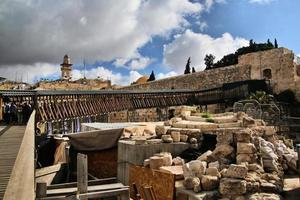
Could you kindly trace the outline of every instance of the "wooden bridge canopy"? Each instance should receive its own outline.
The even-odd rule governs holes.
[[[30,101],[37,111],[36,120],[40,122],[45,121],[65,120],[78,117],[99,115],[116,111],[131,110],[156,107],[160,108],[179,105],[207,104],[223,103],[232,100],[238,100],[247,97],[253,88],[258,88],[261,90],[267,90],[267,83],[263,80],[251,80],[249,81],[245,81],[227,84],[225,84],[221,87],[203,90],[177,89],[167,90],[135,91],[119,90],[80,91],[34,91],[30,90],[26,91],[16,90],[4,90],[0,91],[3,100],[17,101],[25,100]]]

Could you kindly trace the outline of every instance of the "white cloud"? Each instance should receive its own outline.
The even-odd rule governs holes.
[[[224,33],[220,38],[214,38],[208,35],[199,33],[192,32],[191,30],[188,30],[184,33],[173,36],[176,38],[171,43],[164,45],[164,63],[177,73],[182,74],[188,57],[191,57],[191,66],[195,67],[196,71],[203,70],[205,67],[204,62],[204,58],[206,54],[212,54],[216,57],[215,61],[221,59],[224,55],[235,52],[235,50],[243,46],[247,46],[249,42],[245,39],[238,37],[235,38],[228,33]]]
[[[60,68],[59,64],[41,63],[35,63],[32,65],[24,65],[20,64],[14,65],[4,65],[0,68],[0,72],[1,76],[10,80],[17,81],[21,81],[26,82],[33,83],[40,80],[42,78],[59,78],[60,76]]]
[[[137,70],[144,69],[146,67],[152,62],[150,58],[146,57],[142,57],[135,59],[131,60],[130,64],[129,62],[129,67],[133,70]]]
[[[250,3],[254,3],[263,4],[267,4],[272,2],[273,1],[275,0],[249,0]]]
[[[129,0],[94,0],[84,1],[80,0],[50,1],[22,0],[2,0],[0,8],[0,22],[1,26],[0,33],[0,65],[7,64],[46,62],[54,63],[60,61],[62,56],[67,52],[74,62],[82,62],[83,57],[89,61],[99,60],[108,61],[118,58],[130,59],[136,56],[139,48],[151,40],[153,36],[166,36],[171,32],[185,27],[188,23],[184,16],[199,14],[202,10],[202,4],[195,2],[191,2],[188,0]]]
[[[172,71],[171,72],[165,73],[161,73],[157,74],[156,79],[162,79],[170,77],[177,76],[178,74],[176,72]]]

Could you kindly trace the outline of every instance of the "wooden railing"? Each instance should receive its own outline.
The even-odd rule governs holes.
[[[34,127],[35,121],[35,111],[33,111],[27,124],[25,132],[22,141],[15,163],[4,195],[4,200],[18,200],[22,199],[31,200],[35,199],[35,183],[34,176],[35,171],[34,162],[34,151],[35,153],[34,146],[35,145],[34,138],[35,138],[34,134],[35,126]]]

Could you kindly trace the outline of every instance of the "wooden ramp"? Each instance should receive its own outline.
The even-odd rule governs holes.
[[[0,136],[0,199],[3,199],[4,194],[11,175],[16,158],[18,154],[21,143],[25,132],[26,126],[13,126],[5,128],[1,131]]]

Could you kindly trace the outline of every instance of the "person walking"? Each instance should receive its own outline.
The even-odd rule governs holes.
[[[7,101],[4,106],[4,115],[3,116],[5,124],[9,124],[10,122],[10,105]]]
[[[10,110],[11,122],[15,124],[16,122],[17,124],[17,107],[15,102],[13,102],[10,107]]]

